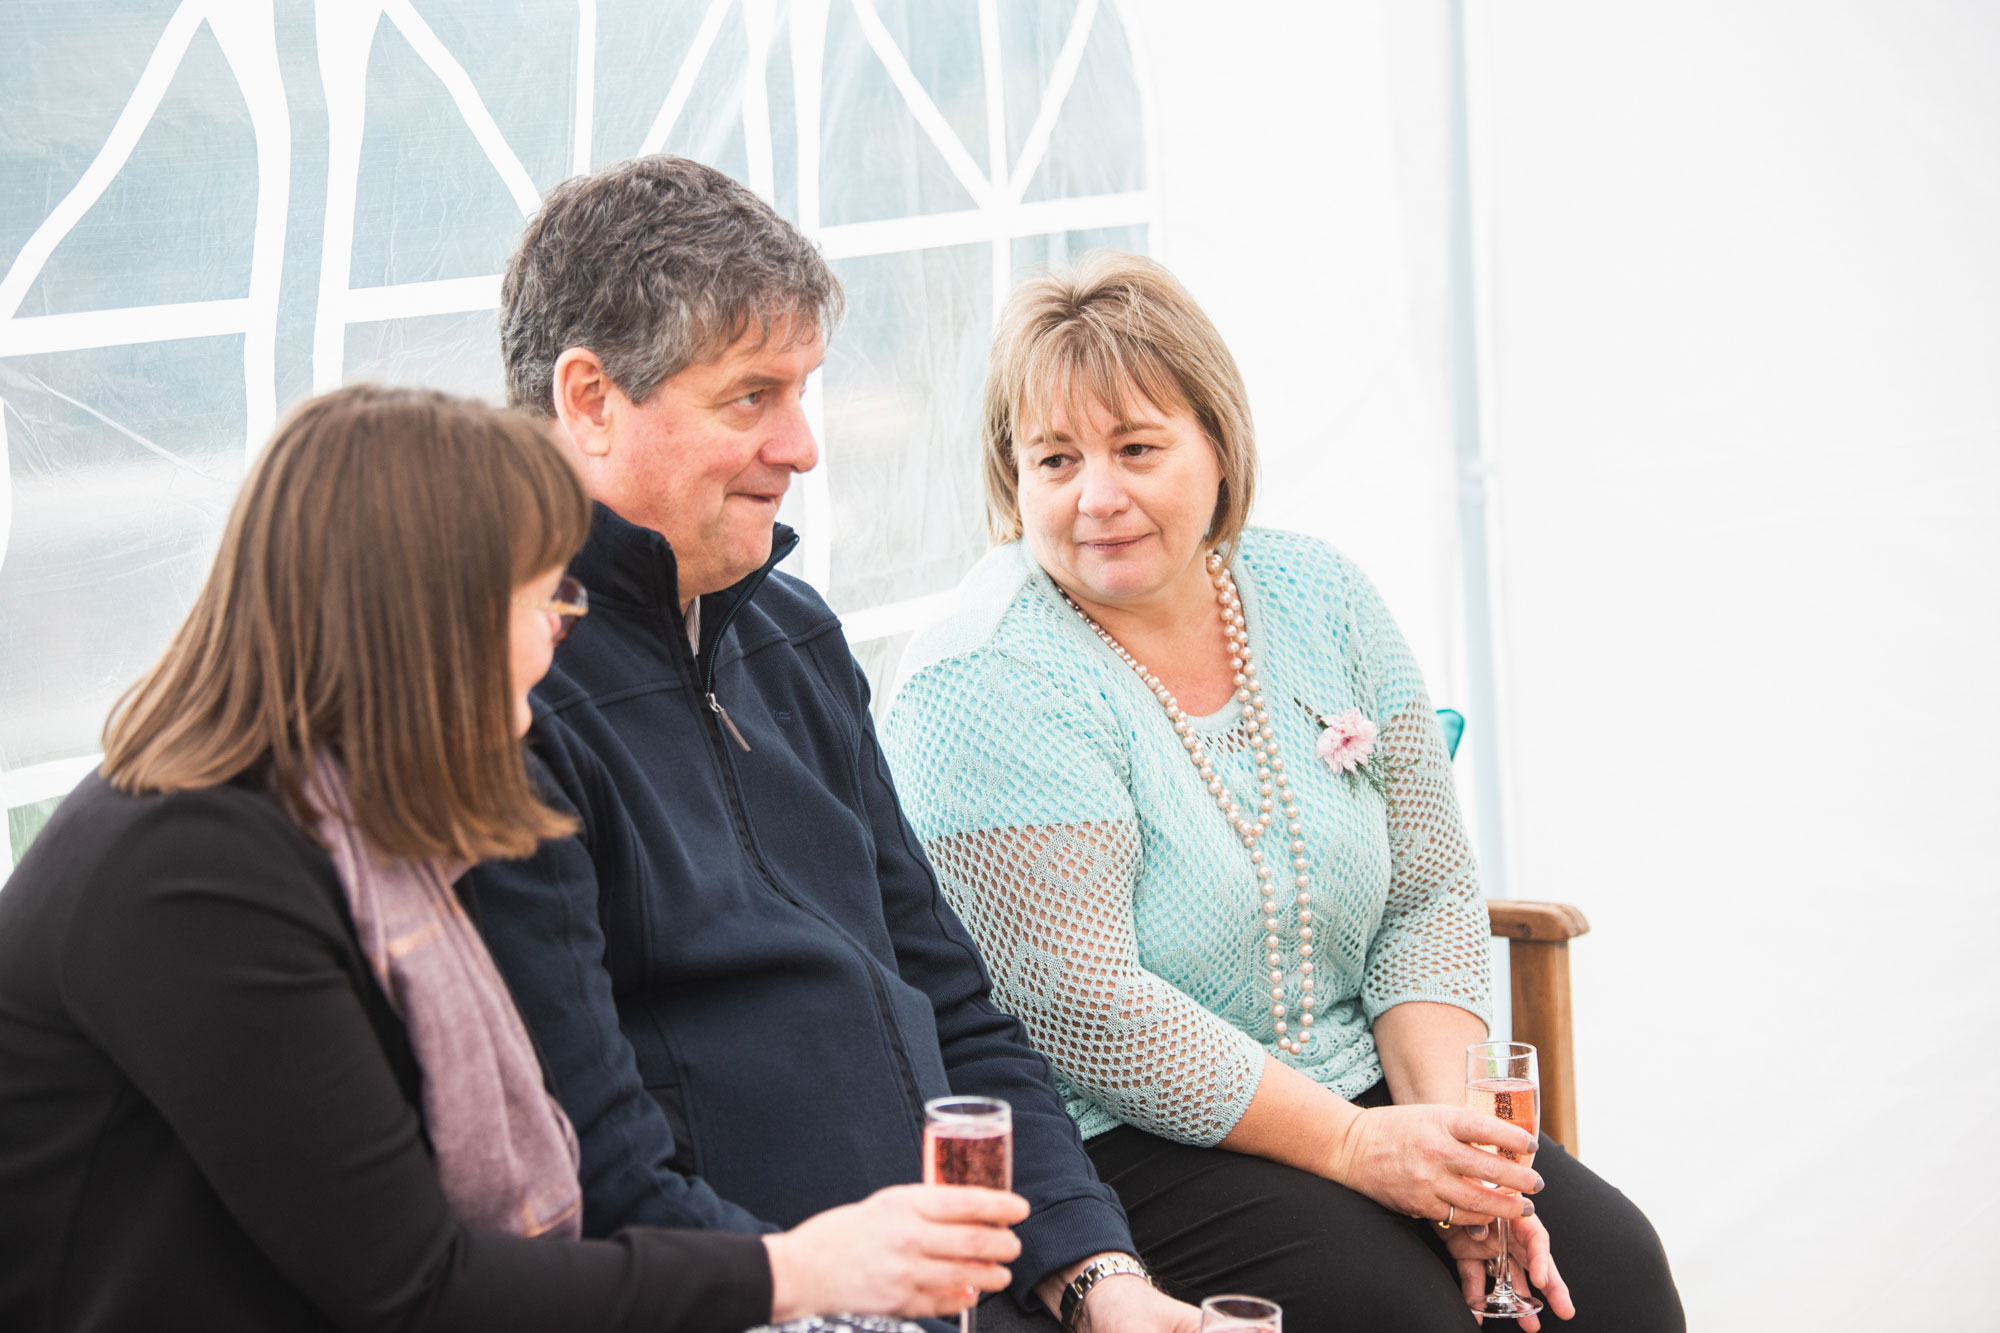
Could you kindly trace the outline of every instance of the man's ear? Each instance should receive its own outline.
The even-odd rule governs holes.
[[[607,456],[612,448],[612,395],[615,389],[599,359],[587,348],[573,346],[559,356],[552,375],[553,402],[556,418],[584,457],[599,458]]]

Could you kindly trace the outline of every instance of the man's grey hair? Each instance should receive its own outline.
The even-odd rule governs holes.
[[[613,383],[633,402],[643,402],[659,384],[688,366],[715,356],[755,329],[764,338],[783,322],[794,340],[830,333],[845,307],[841,286],[819,251],[752,191],[712,168],[683,158],[652,154],[561,182],[529,221],[502,280],[501,341],[510,405],[552,418],[554,364],[568,348],[584,347],[596,355]]]

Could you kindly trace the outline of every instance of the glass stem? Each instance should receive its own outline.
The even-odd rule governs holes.
[[[975,1306],[969,1307],[961,1312],[959,1324],[961,1333],[976,1333],[976,1302]]]
[[[1497,1275],[1494,1296],[1501,1299],[1511,1299],[1514,1293],[1511,1284],[1509,1270],[1509,1227],[1507,1219],[1503,1218],[1496,1219],[1499,1231],[1499,1251]]]

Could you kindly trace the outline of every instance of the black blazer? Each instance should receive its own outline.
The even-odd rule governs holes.
[[[466,1230],[445,1203],[421,1121],[418,1069],[406,1036],[362,953],[333,864],[262,786],[251,782],[162,796],[130,797],[91,776],[63,804],[0,893],[0,1328],[16,1333],[62,1330],[627,1330],[730,1333],[769,1315],[772,1279],[756,1237],[636,1228],[604,1241],[531,1240]]]

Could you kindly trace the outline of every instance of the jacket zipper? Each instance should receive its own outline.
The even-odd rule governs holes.
[[[751,751],[751,747],[712,691],[705,695],[708,706],[740,748],[747,753]]]
[[[921,1099],[875,959],[850,938],[847,932],[789,892],[767,867],[753,839],[736,772],[721,741],[725,729],[745,753],[752,749],[714,693],[716,654],[711,652],[705,664],[696,656],[702,695],[715,722],[711,738],[714,758],[723,775],[737,839],[761,879],[786,903],[822,921],[857,957],[874,993],[881,1023],[901,1076],[906,1097],[919,1123],[923,1117]],[[799,540],[794,533],[775,546],[771,557],[733,603],[708,641],[718,647],[737,615],[781,561],[797,546]],[[684,633],[675,637],[685,643]]]
[[[719,646],[724,636],[743,606],[747,604],[778,564],[797,547],[799,539],[794,532],[775,544],[770,557],[733,602],[710,638],[711,643]],[[706,663],[702,665],[697,652],[697,663],[701,673],[701,690],[709,709],[743,752],[750,753],[751,747],[714,692],[715,654],[711,653]]]

